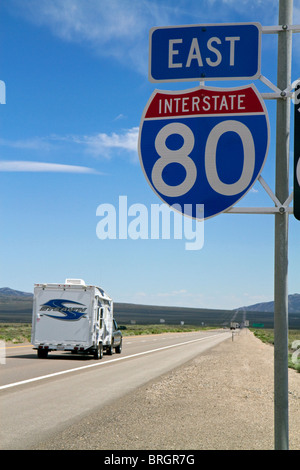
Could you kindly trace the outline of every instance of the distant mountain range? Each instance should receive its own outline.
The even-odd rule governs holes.
[[[28,293],[21,291],[15,290],[8,287],[0,288],[0,300],[4,301],[13,300],[29,300],[33,297],[33,293]],[[261,312],[274,313],[274,302],[270,301],[241,307],[237,309],[233,309],[233,311],[239,310],[243,310],[255,312]],[[288,296],[288,301],[289,313],[300,313],[300,294],[292,294]]]
[[[7,287],[2,287],[4,288],[0,288],[0,298],[14,298],[19,297],[23,299],[28,298],[28,299],[34,296],[33,295],[32,293],[28,293],[12,289]]]
[[[213,326],[222,327],[229,326],[232,320],[241,324],[244,320],[248,320],[250,327],[274,328],[273,302],[265,302],[252,305],[231,310],[166,306],[158,306],[122,303],[114,302],[114,315],[117,321],[121,325],[126,325],[131,323],[142,324],[157,324],[163,322],[170,325],[174,324],[178,325],[184,321],[185,325]],[[0,323],[20,322],[29,324],[32,320],[33,294],[4,287],[0,289]],[[289,295],[289,329],[300,329],[300,294]]]
[[[243,307],[246,311],[259,312],[266,312],[273,313],[274,311],[274,303],[275,302],[271,301],[269,302],[265,302]],[[288,309],[289,313],[300,313],[300,294],[292,294],[288,296]]]

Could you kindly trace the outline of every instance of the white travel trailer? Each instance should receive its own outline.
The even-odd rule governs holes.
[[[38,354],[38,358],[46,358],[49,351],[70,351],[76,353],[92,354],[97,359],[101,359],[104,351],[112,355],[114,348],[117,354],[122,351],[122,336],[113,317],[113,300],[99,287],[86,285],[84,281],[79,279],[66,279],[65,284],[34,284],[34,291],[31,341]]]

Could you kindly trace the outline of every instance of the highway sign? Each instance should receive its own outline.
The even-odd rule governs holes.
[[[225,23],[225,24],[197,25],[162,27],[158,27],[150,29],[149,45],[150,49],[149,58],[149,78],[150,82],[182,81],[234,79],[255,79],[260,77],[261,24],[257,23]]]
[[[295,89],[295,95],[296,97],[294,109],[295,109],[294,118],[294,200],[293,204],[294,216],[297,220],[300,220],[300,99],[297,97],[300,96],[300,84]]]
[[[204,218],[210,218],[227,210],[245,195],[253,185],[260,174],[264,165],[269,145],[269,121],[264,102],[253,84],[242,87],[230,88],[219,88],[199,87],[182,91],[165,91],[155,90],[146,105],[141,121],[139,135],[139,155],[142,168],[149,185],[162,200],[184,214],[197,218],[197,205],[204,204]]]

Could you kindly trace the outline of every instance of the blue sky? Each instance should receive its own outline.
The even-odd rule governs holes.
[[[264,26],[278,24],[278,1],[192,0],[52,0],[6,0],[0,4],[1,29],[0,79],[6,83],[6,104],[0,104],[0,153],[1,273],[0,286],[31,292],[35,282],[64,282],[66,277],[82,278],[88,283],[102,286],[116,301],[137,303],[231,309],[273,299],[274,265],[274,215],[221,214],[204,222],[204,244],[202,250],[185,250],[185,240],[99,239],[96,234],[98,206],[105,203],[118,207],[119,196],[127,196],[128,206],[137,203],[150,207],[161,202],[148,185],[140,165],[137,150],[138,130],[144,107],[155,88],[166,90],[181,90],[197,86],[198,82],[186,82],[154,84],[148,81],[148,37],[150,28],[159,26],[235,22],[259,22]],[[299,292],[299,249],[300,223],[290,216],[289,237],[289,293]],[[262,74],[276,84],[277,48],[277,35],[262,35]],[[267,100],[266,104],[270,119],[271,133],[269,153],[262,175],[274,191],[276,100]],[[258,182],[237,205],[254,207],[272,206],[272,202]],[[300,39],[293,34],[293,80],[299,77],[300,61],[295,52]],[[250,83],[249,81],[206,82],[210,86],[231,87]],[[294,24],[300,24],[300,0],[294,2]],[[254,81],[257,88],[265,93],[271,91],[259,81]],[[293,156],[293,134],[291,144],[291,169]]]

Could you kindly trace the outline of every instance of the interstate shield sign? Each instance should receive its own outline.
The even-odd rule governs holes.
[[[166,91],[154,90],[144,110],[139,131],[139,158],[145,176],[152,189],[163,201],[186,215],[197,218],[196,205],[204,204],[204,219],[212,217],[229,209],[247,193],[260,175],[266,159],[269,143],[269,119],[263,100],[253,84],[241,87],[222,88],[199,87],[182,91]]]

